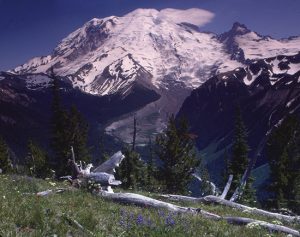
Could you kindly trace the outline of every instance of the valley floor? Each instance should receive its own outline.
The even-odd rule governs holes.
[[[15,236],[88,236],[171,236],[253,236],[287,236],[282,234],[271,233],[257,226],[233,226],[224,221],[214,221],[205,219],[199,216],[185,215],[176,215],[163,210],[157,210],[132,206],[116,204],[93,195],[83,190],[75,190],[43,197],[39,197],[35,194],[40,191],[44,191],[48,189],[65,188],[70,186],[66,183],[60,183],[50,180],[39,180],[24,176],[8,175],[0,175],[0,237]],[[225,216],[230,215],[243,216],[271,222],[278,223],[277,221],[246,213],[242,213],[226,207],[212,205],[196,204],[199,208]],[[292,228],[300,230],[300,226],[293,225]],[[145,195],[155,197],[155,194],[143,193]],[[186,203],[181,203],[181,205],[191,205]]]

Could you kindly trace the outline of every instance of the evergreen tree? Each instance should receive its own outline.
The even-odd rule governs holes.
[[[184,118],[180,120],[177,126],[174,116],[172,115],[169,120],[166,129],[163,133],[158,135],[156,139],[156,153],[158,157],[162,164],[159,168],[159,177],[163,183],[166,191],[170,193],[187,193],[188,185],[192,178],[192,175],[199,163],[200,162],[196,159],[196,155],[194,149],[194,144],[193,140],[188,132],[188,127],[187,122]]]
[[[209,173],[205,164],[204,163],[202,158],[199,159],[199,164],[195,172],[201,179],[200,187],[199,188],[201,192],[201,196],[212,195],[213,195],[210,183],[210,178]]]
[[[70,148],[68,146],[66,130],[67,124],[67,112],[63,109],[60,92],[60,82],[58,77],[52,71],[50,76],[52,80],[51,82],[52,86],[52,107],[51,130],[51,145],[53,153],[52,165],[58,177],[66,174],[71,170],[67,168],[67,162]]]
[[[230,173],[229,174],[230,164],[230,157],[227,147],[224,152],[223,158],[224,162],[224,168],[222,174],[222,186],[226,187],[225,186],[227,183]]]
[[[74,104],[69,111],[67,131],[68,133],[68,139],[69,147],[73,145],[75,156],[80,160],[86,162],[90,162],[91,157],[90,156],[88,147],[87,149],[88,129],[88,125],[86,121],[85,121],[80,113]]]
[[[10,157],[9,149],[6,143],[2,137],[0,137],[0,168],[2,171],[2,173],[8,173],[12,171],[12,165]]]
[[[125,147],[122,152],[125,157],[117,170],[117,175],[118,179],[122,180],[122,187],[126,189],[132,188],[133,189],[137,189],[143,186],[144,181],[143,176],[144,166],[139,154],[128,147]]]
[[[232,188],[235,189],[239,184],[242,176],[247,167],[249,161],[248,160],[248,156],[249,148],[247,142],[247,134],[246,129],[244,123],[242,119],[240,108],[238,106],[236,113],[235,124],[234,137],[231,160],[229,161],[228,170],[229,174],[233,174],[234,178],[233,179]]]
[[[145,178],[143,174],[145,171],[146,173],[145,167],[143,162],[140,158],[140,156],[135,150],[136,137],[137,133],[136,124],[136,117],[134,117],[133,130],[133,140],[131,148],[128,147],[128,146],[124,148],[122,152],[125,157],[120,166],[117,170],[117,176],[121,181],[122,179],[122,186],[127,189],[129,188],[136,189],[142,187],[145,183]]]
[[[75,155],[78,160],[81,160],[86,162],[90,160],[89,152],[87,146],[88,126],[75,106],[72,106],[69,112],[64,109],[61,101],[60,88],[60,80],[52,72],[51,76],[52,80],[52,90],[53,94],[52,107],[52,112],[51,129],[52,131],[51,144],[54,154],[54,158],[52,162],[57,176],[61,176],[66,175],[71,173],[72,169],[68,164],[68,160],[70,156],[70,147],[73,146]]]
[[[240,202],[243,204],[250,206],[257,206],[256,190],[254,189],[253,184],[255,180],[253,176],[250,175],[250,176],[247,181],[246,186],[244,188],[242,196],[240,199]]]
[[[45,151],[44,151],[35,143],[31,140],[29,140],[27,150],[29,151],[25,160],[25,165],[27,169],[27,172],[32,176],[39,178],[46,178],[49,173],[49,159]]]
[[[234,139],[232,149],[232,154],[231,159],[228,163],[228,170],[228,175],[231,174],[233,175],[233,180],[231,188],[229,195],[233,194],[233,192],[240,184],[241,179],[243,175],[246,170],[249,163],[248,153],[249,151],[249,147],[247,143],[247,131],[242,118],[240,107],[238,106],[236,110],[235,120]],[[239,201],[246,204],[252,204],[256,203],[256,198],[255,191],[252,186],[254,178],[250,176],[246,182],[246,186],[243,189],[243,194]]]
[[[158,182],[156,176],[157,178],[157,169],[154,158],[154,154],[153,145],[151,139],[149,139],[149,145],[148,143],[149,151],[149,157],[148,162],[146,166],[146,179],[145,181],[146,185],[146,189],[150,191],[153,191],[157,189]]]
[[[267,145],[267,156],[269,160],[270,170],[270,181],[271,179],[270,189],[273,199],[271,206],[278,209],[289,206],[289,203],[293,202],[295,195],[297,175],[298,176],[300,172],[299,162],[300,164],[299,153],[299,144],[298,140],[299,128],[299,123],[297,118],[293,116],[287,116],[278,127],[273,130],[268,140]]]
[[[287,190],[289,203],[288,201],[288,207],[292,210],[298,214],[300,214],[300,123],[298,118],[297,120],[297,126],[294,133],[295,137],[292,137],[292,144],[290,148],[290,153],[288,169],[288,173],[291,174],[287,177],[289,178],[288,183]]]
[[[104,140],[104,134],[103,134],[100,136],[99,143],[100,156],[101,157],[97,158],[96,163],[97,165],[101,165],[99,164],[102,163],[106,161],[110,158],[107,150],[105,147]]]

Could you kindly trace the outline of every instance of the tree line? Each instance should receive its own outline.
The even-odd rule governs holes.
[[[179,194],[188,194],[190,184],[193,178],[193,174],[198,174],[202,180],[200,187],[202,195],[210,194],[209,181],[209,174],[204,161],[197,151],[195,144],[196,135],[191,133],[186,118],[177,119],[172,115],[169,119],[165,130],[156,136],[154,140],[149,139],[148,150],[148,160],[142,159],[136,148],[137,130],[137,120],[134,116],[132,143],[122,149],[125,158],[117,170],[117,178],[123,181],[122,187],[126,189],[140,189],[149,191]],[[52,104],[51,108],[52,112],[51,124],[50,153],[42,150],[36,141],[28,140],[27,154],[24,160],[23,173],[40,178],[52,176],[60,177],[72,173],[71,167],[67,164],[70,157],[70,146],[74,147],[74,153],[82,162],[91,163],[90,149],[87,144],[88,134],[88,124],[75,106],[67,109],[63,106],[59,78],[52,73]],[[300,122],[296,116],[289,115],[281,121],[279,125],[272,130],[266,145],[270,174],[266,189],[269,195],[267,201],[263,204],[270,208],[288,208],[299,213],[300,199]],[[223,172],[224,184],[230,174],[234,177],[229,195],[240,186],[242,177],[250,162],[249,153],[250,149],[247,140],[247,132],[240,109],[236,108],[234,134],[232,145],[225,153],[224,159],[225,163]],[[3,138],[0,138],[0,167],[2,173],[15,172],[11,160],[11,153]],[[256,191],[253,187],[254,178],[250,175],[243,189],[243,194],[237,201],[257,207]]]

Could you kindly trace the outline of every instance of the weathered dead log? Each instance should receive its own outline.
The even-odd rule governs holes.
[[[165,202],[151,198],[142,195],[131,193],[112,193],[102,192],[97,194],[104,198],[115,202],[134,205],[144,207],[149,207],[159,209],[164,208],[171,212],[178,213],[189,214],[200,215],[205,218],[208,218],[214,220],[220,220],[224,219],[230,224],[240,225],[244,225],[251,224],[260,226],[269,230],[270,231],[275,231],[293,235],[294,236],[300,237],[300,232],[291,228],[266,222],[248,218],[238,217],[223,217],[216,214],[205,211],[204,210],[195,208],[178,206],[170,203]],[[185,198],[185,199],[190,197],[180,196]],[[174,196],[180,197],[178,194]],[[219,199],[224,201],[222,198],[217,198]],[[193,198],[189,200],[194,200]]]
[[[201,198],[187,196],[177,195],[166,194],[163,194],[159,196],[161,197],[172,201],[183,202],[190,202],[197,203],[201,202]]]
[[[115,179],[114,175],[102,172],[97,173],[93,173],[93,172],[88,175],[85,176],[85,178],[86,178],[97,183],[99,183],[104,186],[116,186],[121,184],[122,182]]]
[[[246,225],[250,227],[251,229],[251,226],[255,228],[255,226],[260,226],[265,228],[272,232],[280,232],[292,235],[298,237],[300,237],[300,232],[294,229],[284,226],[270,223],[263,221],[259,221],[254,219],[241,217],[224,217],[225,220],[227,220],[227,222],[231,224],[242,225]]]
[[[233,179],[233,175],[229,175],[229,176],[226,186],[225,186],[223,191],[220,197],[221,199],[225,199],[227,195],[229,190],[230,190],[231,184]]]
[[[109,187],[112,186],[117,186],[121,184],[122,182],[115,179],[114,172],[115,167],[119,165],[120,163],[124,158],[124,156],[120,151],[116,153],[108,160],[98,167],[92,172],[90,172],[91,167],[92,169],[92,164],[88,164],[84,170],[81,164],[79,168],[75,160],[75,156],[74,151],[72,146],[71,149],[72,158],[70,161],[73,167],[75,174],[76,178],[75,179],[78,179],[82,185],[88,185],[89,181],[92,182],[96,183],[102,185],[100,186],[108,187],[107,190],[113,190]],[[67,176],[67,177],[70,182],[69,176]],[[71,179],[71,183],[74,180]],[[66,177],[61,177],[64,178]]]
[[[165,202],[151,198],[142,195],[131,193],[113,193],[101,192],[97,195],[99,195],[105,199],[120,203],[131,204],[142,207],[150,207],[158,209],[164,208],[171,212],[178,213],[195,214],[200,215],[206,218],[212,219],[216,219],[217,220],[221,218],[220,216],[197,208],[195,208],[178,206],[170,203]]]
[[[119,152],[115,153],[111,158],[100,165],[91,172],[99,173],[97,172],[103,172],[111,174],[114,174],[115,172],[115,168],[119,166],[122,161],[125,157],[122,153],[120,150]]]
[[[272,218],[291,223],[300,223],[300,216],[290,216],[271,212],[256,208],[254,208],[244,205],[229,201],[212,195],[201,198],[197,198],[184,196],[176,195],[161,195],[162,197],[167,198],[170,200],[177,201],[188,201],[196,203],[200,203],[211,204],[211,203],[218,204],[226,206],[240,210],[246,212],[253,214],[259,215]]]

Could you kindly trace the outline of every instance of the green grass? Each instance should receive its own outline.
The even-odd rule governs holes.
[[[286,236],[281,234],[271,234],[266,230],[259,228],[249,229],[251,228],[230,225],[223,221],[213,221],[205,219],[199,216],[183,215],[174,215],[163,210],[157,210],[125,205],[121,205],[107,201],[81,190],[75,191],[69,191],[64,193],[51,195],[46,197],[37,197],[34,193],[57,187],[67,187],[68,185],[64,183],[53,183],[53,181],[38,180],[27,177],[0,175],[0,236],[6,237],[13,236],[92,236],[88,233],[81,230],[71,222],[75,220],[79,223],[87,230],[91,232],[96,236],[173,236],[256,236]],[[252,217],[263,220],[266,219],[236,211],[225,207],[210,205],[199,205],[197,207],[222,215],[234,215]],[[192,205],[183,202],[182,205]]]

